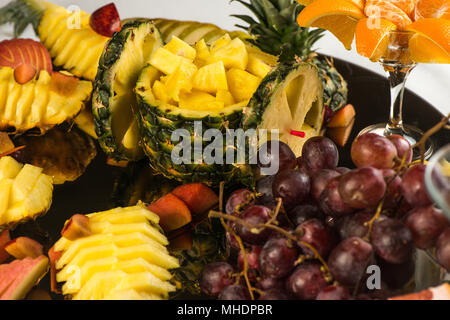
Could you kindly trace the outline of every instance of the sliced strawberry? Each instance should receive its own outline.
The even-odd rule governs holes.
[[[0,67],[10,67],[14,69],[23,64],[28,64],[38,71],[45,70],[51,73],[52,71],[51,57],[48,51],[42,43],[29,39],[15,39],[11,40],[5,40],[0,43]]]
[[[93,13],[90,18],[90,25],[94,31],[101,35],[108,37],[112,37],[115,32],[119,32],[121,29],[121,21],[116,7],[114,3],[110,3],[100,8]]]

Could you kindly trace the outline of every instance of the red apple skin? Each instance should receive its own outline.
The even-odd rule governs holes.
[[[89,224],[89,219],[87,216],[80,214],[75,214],[66,224],[61,232],[61,236],[73,241],[77,239],[91,235],[91,232]]]
[[[95,32],[106,37],[112,37],[115,32],[119,32],[121,29],[121,21],[116,7],[114,3],[110,3],[98,9],[91,15],[90,20],[90,25]]]

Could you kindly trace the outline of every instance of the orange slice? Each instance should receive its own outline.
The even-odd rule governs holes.
[[[413,22],[408,15],[404,11],[388,0],[368,0],[365,7],[364,12],[366,16],[374,19],[378,18],[388,20],[396,24],[399,29],[404,29]]]
[[[409,45],[411,57],[415,62],[430,63],[443,63],[450,64],[450,20],[435,18],[425,18],[417,21],[410,25],[408,29],[417,33],[410,39]]]
[[[416,4],[416,0],[388,0],[388,2],[390,2],[403,11],[411,18],[413,18]]]
[[[365,5],[366,0],[347,0],[345,1],[352,2],[358,6],[361,10],[363,10]],[[306,6],[317,0],[298,0],[296,1],[302,5]]]
[[[385,19],[378,19],[374,20],[370,18],[360,19],[357,25],[355,35],[356,50],[359,54],[368,58],[373,61],[378,61],[386,51],[389,43],[389,32],[397,28],[393,22]]]
[[[423,18],[441,18],[450,19],[450,0],[418,0],[416,5],[415,12],[415,21]]]
[[[302,10],[297,19],[300,26],[307,27],[316,27],[328,30],[334,34],[344,45],[346,49],[350,50],[352,44],[357,23],[359,19],[365,18],[364,14],[361,9],[357,7],[354,3],[344,0],[316,0]]]

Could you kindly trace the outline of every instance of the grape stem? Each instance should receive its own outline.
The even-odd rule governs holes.
[[[243,276],[247,286],[251,299],[251,300],[255,300],[255,298],[253,292],[254,288],[252,287],[248,277],[248,262],[245,249],[241,239],[225,222],[223,218],[220,218],[221,223],[225,230],[235,237],[236,241],[237,241],[243,256],[243,262],[244,264],[242,272],[239,274]],[[219,207],[222,212],[223,210],[223,204],[224,186],[224,182],[220,182],[219,195]]]
[[[447,116],[442,118],[442,120],[433,127],[426,132],[424,134],[420,140],[413,146],[413,148],[418,147],[419,147],[420,152],[421,156],[421,163],[423,164],[425,159],[424,154],[425,156],[425,145],[427,140],[433,135],[442,129],[442,128],[449,129],[448,121],[450,120],[450,112]]]
[[[253,225],[248,223],[240,218],[230,215],[225,214],[221,212],[215,211],[210,211],[209,216],[211,218],[216,218],[228,220],[238,223],[250,230],[254,233],[258,233],[265,228],[269,228],[282,234],[287,238],[302,245],[306,247],[313,252],[315,258],[317,258],[322,264],[327,272],[329,271],[327,263],[325,261],[314,247],[307,243],[298,239],[287,231],[275,225],[266,223]]]

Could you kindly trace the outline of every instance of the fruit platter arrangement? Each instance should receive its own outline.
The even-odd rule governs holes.
[[[449,34],[431,32],[436,25],[450,31],[450,5],[449,1],[354,1],[235,0],[248,9],[251,15],[234,15],[244,23],[238,31],[228,31],[208,23],[172,20],[157,17],[122,19],[113,2],[89,14],[81,10],[72,11],[44,0],[13,0],[0,9],[0,24],[13,24],[15,38],[0,42],[0,299],[149,300],[180,299],[263,300],[450,300],[450,220],[429,195],[424,181],[427,164],[423,151],[426,140],[435,137],[436,149],[448,143],[449,118],[430,108],[425,136],[414,143],[400,135],[359,134],[355,130],[373,122],[363,104],[368,95],[359,100],[352,90],[359,91],[373,74],[315,52],[313,46],[329,28],[348,49],[356,36],[358,53],[377,61],[387,48],[384,37],[389,30],[412,28],[417,35],[409,46],[416,62],[450,63]],[[227,143],[230,132],[256,132],[263,138],[248,143],[256,152],[255,161],[248,153],[239,161],[228,161],[228,150],[237,151],[241,145]],[[383,14],[383,30],[366,30],[358,21],[372,18],[368,6],[399,13],[392,19]],[[194,151],[180,157],[180,141],[184,136]],[[40,41],[19,38],[30,24]],[[206,151],[197,159],[195,148]],[[416,160],[413,150],[423,152]]]

